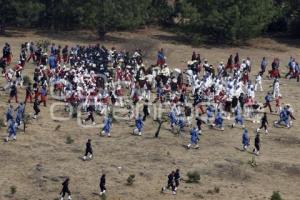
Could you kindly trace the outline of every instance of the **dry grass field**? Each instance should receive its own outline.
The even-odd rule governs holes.
[[[274,191],[280,191],[284,200],[300,200],[300,122],[299,84],[294,80],[281,79],[282,87],[283,102],[289,103],[294,107],[296,119],[291,129],[275,128],[271,125],[269,135],[261,134],[262,144],[261,155],[256,158],[257,166],[253,168],[248,162],[252,160],[252,153],[240,151],[241,145],[242,129],[226,127],[224,132],[209,129],[205,126],[200,141],[200,148],[188,150],[184,147],[189,141],[189,134],[187,128],[184,137],[174,136],[168,129],[168,124],[164,122],[159,139],[154,139],[154,133],[158,124],[149,119],[145,125],[145,134],[141,137],[132,136],[133,122],[129,123],[124,120],[119,120],[113,125],[111,138],[99,137],[99,129],[86,129],[78,126],[76,119],[62,122],[52,120],[50,116],[50,106],[56,101],[49,99],[48,107],[41,106],[41,116],[36,120],[32,120],[25,132],[18,132],[17,141],[6,143],[2,140],[6,135],[6,127],[0,129],[0,170],[0,200],[53,200],[58,198],[61,187],[61,183],[66,175],[71,178],[70,187],[74,200],[95,200],[100,199],[98,185],[100,176],[104,171],[107,175],[107,200],[163,200],[167,199],[188,200],[200,199],[213,200],[268,200]],[[263,56],[267,57],[270,64],[274,57],[280,58],[283,72],[290,56],[295,56],[300,60],[300,52],[296,42],[281,42],[270,39],[257,39],[249,41],[248,45],[240,47],[220,46],[206,46],[194,47],[178,41],[174,35],[158,30],[149,28],[133,32],[122,32],[109,34],[106,42],[100,42],[109,48],[113,46],[126,49],[141,48],[145,50],[146,64],[149,65],[155,62],[157,50],[161,47],[165,48],[168,64],[172,67],[184,68],[193,51],[199,52],[203,58],[207,58],[212,64],[217,64],[220,60],[226,62],[229,55],[239,52],[241,58],[251,57],[254,67],[254,75],[258,70],[260,61]],[[11,43],[14,54],[14,63],[18,60],[20,43],[27,41],[37,41],[41,39],[47,39],[57,44],[73,46],[77,44],[94,44],[99,42],[95,36],[88,32],[57,34],[46,34],[42,32],[36,32],[28,31],[11,31],[11,37],[0,37],[1,49],[5,42]],[[172,193],[161,194],[160,190],[166,183],[168,173],[180,167],[184,180],[188,171],[198,170],[202,176],[199,184],[191,184],[182,181],[177,195],[173,197]],[[81,160],[87,138],[93,139],[94,159],[85,163]],[[0,112],[3,119],[7,106],[7,93],[0,91]],[[252,147],[255,135],[254,131],[259,125],[245,122],[250,132]],[[131,174],[136,174],[136,180],[132,186],[126,185],[126,179]],[[32,64],[26,64],[25,74],[30,75],[34,68]],[[271,82],[265,78],[263,82],[265,91],[269,89]],[[258,99],[262,102],[266,92],[257,92]],[[277,119],[277,115],[269,115],[270,124]],[[26,108],[26,113],[32,113],[32,105],[28,104]],[[68,136],[75,141],[71,144],[65,144]],[[24,91],[19,89],[21,99],[24,98]],[[55,115],[63,115],[61,107]],[[16,192],[12,195],[11,187],[16,187]],[[101,123],[102,119],[97,116],[97,123]],[[4,79],[0,78],[0,84],[4,85]],[[214,192],[214,188],[219,188],[220,192]],[[226,126],[232,121],[225,121]],[[55,130],[59,124],[59,129]]]

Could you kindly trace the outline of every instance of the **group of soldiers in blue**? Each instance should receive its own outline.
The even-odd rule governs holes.
[[[220,109],[216,109],[213,105],[206,105],[206,116],[207,114],[206,120],[201,120],[201,113],[196,119],[196,123],[197,127],[190,127],[190,143],[186,146],[189,150],[192,146],[196,149],[199,148],[198,144],[200,140],[201,132],[201,127],[202,123],[208,124],[211,128],[215,128],[218,130],[224,130],[224,115]],[[231,126],[233,129],[236,125],[240,125],[244,129],[242,139],[242,149],[246,151],[250,143],[250,139],[247,128],[245,128],[244,119],[241,108],[237,107],[234,111],[234,120]],[[289,104],[286,104],[280,111],[279,118],[280,119],[274,122],[275,127],[279,125],[282,125],[287,128],[290,128],[292,120],[295,120],[292,110]],[[179,130],[179,134],[183,134],[184,128],[187,124],[185,118],[180,114],[176,114],[175,110],[171,109],[168,115],[171,130],[175,129]],[[255,136],[253,153],[256,155],[259,155],[260,147],[260,135],[259,133],[261,129],[264,129],[266,134],[268,134],[268,121],[266,112],[264,112],[260,120],[260,127],[256,129],[256,136]],[[213,123],[211,123],[211,118],[214,118]]]
[[[244,118],[242,114],[242,112],[240,108],[236,108],[234,114],[235,112],[235,116],[234,121],[232,125],[232,129],[233,128],[238,124],[239,124],[243,127],[245,127],[244,122]]]
[[[20,103],[16,109],[14,110],[12,105],[9,105],[6,114],[6,123],[8,128],[7,129],[8,135],[5,139],[6,143],[7,142],[12,138],[14,140],[16,140],[17,130],[23,121],[24,116],[25,106],[23,103]],[[16,112],[15,118],[14,116],[14,112]]]
[[[274,122],[275,126],[280,125],[282,125],[282,123],[285,127],[290,128],[291,124],[292,121],[289,119],[295,120],[295,117],[293,115],[289,104],[288,104],[280,111],[279,116],[279,120]]]
[[[104,118],[103,123],[103,127],[100,133],[100,135],[104,136],[111,137],[111,132],[113,119],[112,114],[109,114],[108,116]],[[143,132],[144,125],[144,121],[142,116],[140,115],[138,115],[135,120],[135,128],[133,130],[133,135],[136,135],[141,136]]]
[[[179,114],[179,116],[177,117],[175,112],[176,111],[172,110],[168,113],[168,115],[170,122],[170,127],[172,132],[177,129],[177,132],[179,135],[182,134],[183,130],[186,125],[186,122],[183,114]]]
[[[250,145],[250,137],[247,129],[244,129],[243,133],[242,138],[243,151],[246,151]],[[260,136],[259,132],[257,132],[255,137],[254,144],[253,154],[258,155],[259,155],[261,143],[260,145]]]

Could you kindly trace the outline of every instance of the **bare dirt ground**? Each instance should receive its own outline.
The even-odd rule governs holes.
[[[70,187],[74,200],[89,200],[100,199],[98,194],[99,177],[104,171],[107,175],[107,200],[175,199],[190,200],[196,199],[219,200],[258,200],[269,199],[274,191],[280,191],[284,200],[300,200],[300,137],[299,133],[300,123],[295,120],[292,129],[275,128],[271,126],[269,135],[262,134],[262,148],[261,155],[256,158],[258,166],[253,168],[247,163],[253,158],[250,153],[240,151],[242,133],[242,129],[238,128],[233,129],[226,127],[224,132],[208,129],[204,125],[204,130],[200,140],[200,150],[188,150],[184,147],[189,141],[189,135],[187,129],[184,137],[174,136],[168,129],[168,124],[164,123],[159,139],[153,138],[157,125],[151,120],[146,121],[144,136],[140,137],[131,136],[133,121],[129,124],[123,120],[116,121],[113,126],[111,139],[98,136],[99,129],[85,129],[78,126],[76,120],[60,122],[52,120],[50,116],[50,106],[54,101],[50,99],[47,108],[41,106],[42,111],[39,119],[30,123],[25,133],[19,131],[16,142],[5,143],[0,140],[0,200],[8,200],[53,200],[57,198],[61,188],[61,183],[66,175],[71,177]],[[295,42],[283,43],[268,39],[258,39],[250,41],[249,45],[241,47],[217,46],[207,46],[195,47],[179,42],[175,36],[158,30],[150,29],[138,30],[140,31],[115,33],[110,34],[106,42],[100,42],[110,48],[114,46],[120,48],[133,49],[137,47],[145,49],[146,64],[151,64],[155,62],[157,49],[163,47],[166,52],[168,64],[172,67],[184,68],[194,49],[213,64],[217,64],[221,60],[226,62],[229,55],[239,52],[241,58],[250,57],[254,65],[254,72],[258,71],[261,58],[266,55],[270,63],[274,57],[280,57],[283,72],[290,56],[295,56],[300,60],[300,52]],[[94,44],[98,42],[96,37],[88,32],[57,34],[46,34],[42,32],[22,31],[11,31],[11,37],[0,37],[1,48],[7,40],[11,45],[14,55],[14,63],[18,59],[20,43],[27,41],[36,41],[42,39],[48,39],[57,44],[74,46],[76,44]],[[199,184],[189,184],[182,181],[177,195],[159,193],[161,188],[166,182],[166,174],[179,167],[185,180],[187,171],[198,170],[201,174],[201,180]],[[292,104],[295,110],[295,117],[300,120],[299,85],[295,80],[289,80],[281,79],[282,86],[283,102]],[[94,151],[94,160],[85,163],[79,158],[83,155],[85,143],[88,138],[92,139]],[[0,92],[0,112],[3,119],[7,107],[7,93]],[[247,126],[250,132],[252,145],[255,137],[254,131],[259,125],[247,122]],[[136,182],[131,186],[126,186],[126,180],[129,174],[136,174]],[[33,64],[26,64],[25,74],[33,74]],[[269,89],[271,82],[265,78],[263,82],[265,90]],[[1,128],[0,138],[6,137],[6,128]],[[66,144],[66,139],[69,135],[74,140],[73,144]],[[262,101],[265,93],[257,92],[258,99]],[[269,115],[270,124],[278,117],[274,115]],[[31,104],[26,109],[26,113],[33,113]],[[16,186],[16,193],[11,195],[11,186]],[[220,193],[210,193],[216,187],[220,188]],[[24,91],[19,90],[21,99],[24,98]],[[96,122],[100,123],[102,119],[98,117]],[[57,125],[61,126],[59,130],[55,131]],[[225,121],[228,126],[232,121]],[[0,84],[4,84],[3,77]]]

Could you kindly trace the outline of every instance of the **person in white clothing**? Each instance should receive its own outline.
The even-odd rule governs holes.
[[[279,81],[278,79],[275,79],[273,85],[273,97],[274,99],[279,96],[281,96],[280,90],[280,86]]]
[[[256,78],[255,85],[255,90],[256,92],[259,86],[261,92],[262,90],[263,92],[262,82],[262,78],[261,73],[259,73]]]

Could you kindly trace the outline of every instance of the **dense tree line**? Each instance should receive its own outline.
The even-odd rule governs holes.
[[[239,41],[249,38],[259,36],[266,33],[283,33],[298,36],[300,36],[300,0],[189,0],[84,0],[0,0],[0,33],[4,33],[8,26],[17,27],[22,27],[43,28],[53,30],[71,30],[85,28],[95,30],[102,38],[107,32],[119,30],[132,30],[146,25],[155,24],[165,27],[169,27],[176,28],[177,31],[197,40],[202,40],[216,42],[226,42]]]

